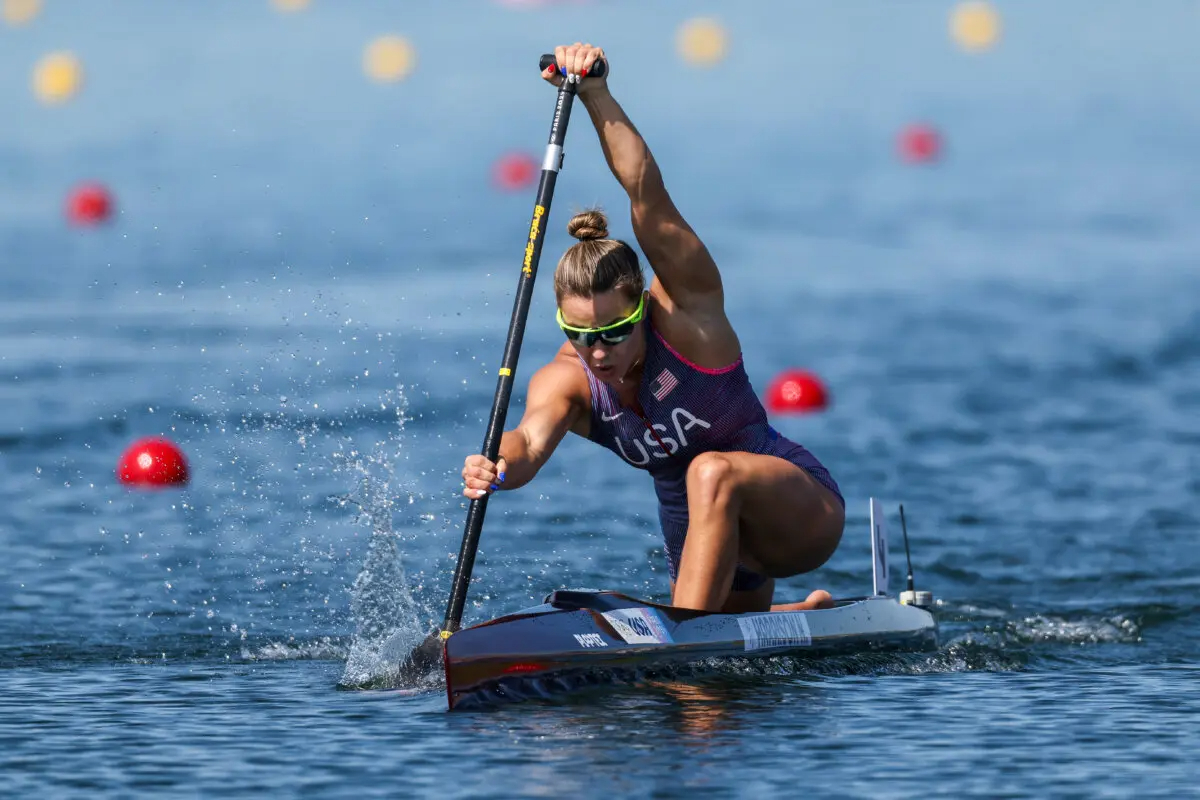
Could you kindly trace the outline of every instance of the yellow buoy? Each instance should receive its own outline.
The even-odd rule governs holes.
[[[716,20],[708,18],[697,18],[686,21],[679,29],[677,35],[677,49],[682,59],[691,65],[706,67],[716,64],[725,57],[727,50],[727,38],[725,30]]]
[[[36,17],[41,9],[41,0],[4,0],[3,7],[3,18],[9,24],[15,26],[26,24]]]
[[[994,46],[1000,35],[1000,20],[998,14],[991,4],[982,0],[959,3],[952,13],[950,27],[952,36],[959,46],[966,51],[977,52],[986,50]]]
[[[76,94],[82,81],[82,67],[75,55],[69,52],[55,52],[42,57],[35,67],[33,78],[33,92],[45,104],[56,104],[65,102]]]
[[[305,9],[309,4],[310,0],[272,0],[272,3],[277,10],[283,12],[295,12]]]
[[[380,37],[371,42],[364,52],[363,67],[365,72],[371,79],[383,82],[395,82],[404,79],[415,68],[416,56],[414,48],[407,40],[399,36],[390,35]]]

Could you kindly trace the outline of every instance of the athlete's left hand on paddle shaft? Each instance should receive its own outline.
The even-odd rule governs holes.
[[[504,481],[507,464],[506,460],[501,456],[495,464],[482,455],[471,455],[466,458],[462,475],[464,482],[463,495],[470,499],[476,499],[498,490]]]

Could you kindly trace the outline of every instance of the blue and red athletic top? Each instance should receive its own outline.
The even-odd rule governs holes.
[[[644,414],[620,404],[616,390],[596,377],[581,356],[591,392],[591,421],[589,439],[613,451],[630,465],[649,471],[654,481],[671,577],[676,578],[687,527],[686,473],[692,458],[707,451],[740,452],[774,455],[796,464],[833,492],[844,505],[840,491],[827,470],[808,450],[778,433],[769,423],[764,409],[749,380],[741,356],[732,364],[716,370],[700,367],[679,354],[654,328],[647,314],[646,353],[637,398]],[[755,583],[741,567],[734,588],[746,588]]]

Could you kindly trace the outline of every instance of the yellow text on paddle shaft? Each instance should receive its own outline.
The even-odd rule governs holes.
[[[533,218],[531,225],[528,243],[525,249],[525,253],[523,265],[523,272],[527,275],[532,275],[532,262],[536,240],[540,229],[540,221],[545,212],[545,208],[539,204],[535,206]]]

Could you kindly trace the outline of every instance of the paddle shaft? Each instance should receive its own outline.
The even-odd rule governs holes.
[[[557,177],[562,164],[564,142],[573,102],[577,91],[576,76],[568,76],[559,89],[536,197],[535,206],[523,257],[520,277],[494,398],[482,450],[488,461],[497,461],[522,342]],[[459,628],[481,533],[489,495],[485,494],[470,501],[464,533],[442,629],[443,638]],[[600,60],[590,73],[597,77],[604,75],[604,63]],[[553,56],[543,56],[541,62],[542,71],[555,62]]]

